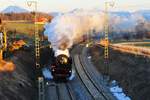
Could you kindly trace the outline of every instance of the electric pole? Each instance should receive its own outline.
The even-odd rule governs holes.
[[[42,71],[40,63],[40,39],[38,31],[37,15],[37,1],[29,1],[27,2],[28,6],[31,6],[33,3],[35,8],[34,15],[34,26],[35,32],[34,30],[35,42],[35,63],[37,70],[38,84],[38,100],[45,100],[44,89],[44,80],[42,76],[41,77]]]
[[[114,6],[114,2],[105,2],[105,12],[104,19],[105,17],[104,30],[104,34],[105,32],[104,37],[104,62],[106,66],[105,65],[106,70],[105,68],[105,73],[103,74],[108,75],[109,73],[109,67],[108,62],[109,64],[108,60],[109,62],[108,58],[109,60],[109,35],[108,37],[109,31],[109,17],[108,8],[109,6],[113,7]]]
[[[27,2],[28,6],[32,6],[33,3],[34,5],[34,10],[35,8],[34,15],[34,29],[35,43],[35,59],[36,63],[35,64],[37,69],[39,69],[41,67],[40,64],[40,39],[38,31],[38,23],[36,22],[37,20],[37,1],[29,1]]]

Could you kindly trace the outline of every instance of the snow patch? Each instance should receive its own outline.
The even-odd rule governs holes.
[[[113,94],[118,100],[131,100],[131,98],[129,97],[124,93],[122,88],[118,86],[116,81],[114,80],[110,83],[112,84],[110,88],[110,90]]]
[[[53,77],[50,70],[47,68],[43,68],[42,71],[44,78],[49,80],[53,79]]]
[[[75,71],[76,70],[72,69],[72,73],[70,77],[69,76],[69,80],[73,80],[75,76]]]
[[[93,57],[89,56],[88,55],[88,59],[91,59]]]

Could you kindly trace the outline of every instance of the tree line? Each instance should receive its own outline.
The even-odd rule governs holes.
[[[30,21],[34,19],[34,17],[35,13],[33,12],[29,12],[31,13],[0,13],[0,18],[3,20],[7,20],[11,21],[16,20],[25,20]],[[53,17],[46,13],[44,13],[38,12],[37,15],[39,18],[41,17],[48,18],[46,19],[51,20]]]

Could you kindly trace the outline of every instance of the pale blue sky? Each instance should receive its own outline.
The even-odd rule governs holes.
[[[110,0],[35,0],[38,1],[38,9],[39,11],[50,12],[56,12],[58,11],[65,12],[78,8],[91,9],[95,8],[104,9],[104,2],[107,1],[112,1]],[[150,9],[150,0],[116,0],[115,7],[110,9],[113,10],[125,10],[134,11],[139,10]],[[7,7],[7,6],[11,5],[15,5],[20,6],[24,8],[29,9],[29,8],[26,3],[26,1],[31,1],[29,0],[0,0],[0,11]]]

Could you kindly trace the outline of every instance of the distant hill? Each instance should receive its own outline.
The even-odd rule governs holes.
[[[54,17],[58,16],[59,15],[63,13],[60,12],[51,12],[48,14]]]
[[[143,14],[150,14],[150,10],[138,10],[140,11],[136,11]]]
[[[122,17],[130,17],[131,15],[135,15],[135,14],[143,16],[147,21],[150,21],[150,10],[138,10],[140,11],[130,12],[126,11],[122,11],[110,12],[112,15],[116,15]]]
[[[119,11],[117,12],[111,12],[111,14],[114,14],[121,17],[127,17],[131,16],[131,13],[127,11]]]
[[[29,11],[25,9],[18,6],[9,6],[3,10],[2,13],[24,13]]]
[[[150,10],[140,10],[135,13],[137,13],[141,14],[144,18],[150,21]]]

